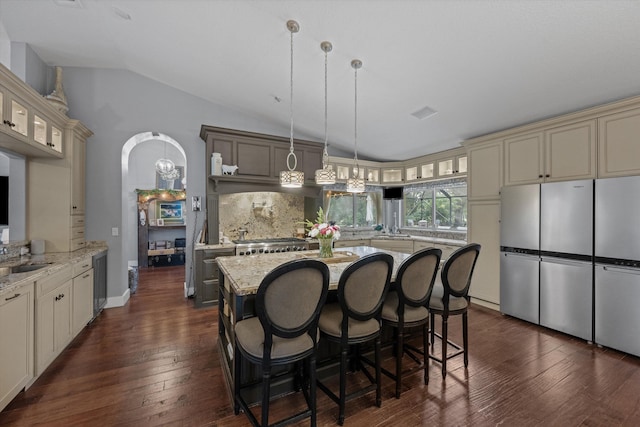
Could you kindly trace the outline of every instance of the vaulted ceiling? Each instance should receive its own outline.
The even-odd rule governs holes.
[[[354,141],[354,71],[349,64],[355,57],[364,63],[358,74],[358,149],[360,157],[378,160],[401,160],[458,146],[465,139],[610,101],[640,94],[640,2],[619,0],[511,0],[412,1],[398,0],[283,0],[0,0],[0,21],[11,41],[27,43],[49,65],[126,69],[229,108],[279,124],[288,129],[290,118],[290,35],[285,23],[292,18],[300,24],[300,31],[294,35],[294,136],[319,141],[324,140],[324,54],[319,44],[326,39],[334,45],[328,56],[328,128],[330,145],[352,153]],[[422,120],[411,115],[427,106],[438,113]]]

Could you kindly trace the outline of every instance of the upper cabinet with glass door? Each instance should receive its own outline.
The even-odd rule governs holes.
[[[438,177],[446,177],[458,175],[466,175],[467,171],[467,158],[466,154],[462,155],[455,156],[451,158],[439,160],[437,163],[437,169]]]
[[[0,65],[0,117],[2,121],[0,128],[0,147],[30,157],[43,157],[62,158],[63,136],[63,131],[67,118],[53,107],[38,93],[19,79],[3,66]]]
[[[428,180],[434,178],[434,164],[433,160],[428,162],[422,162],[418,164],[413,165],[405,167],[405,181],[409,182],[421,180]]]

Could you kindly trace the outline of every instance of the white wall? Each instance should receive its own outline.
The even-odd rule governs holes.
[[[91,240],[104,240],[109,246],[108,277],[108,297],[122,297],[128,289],[126,270],[127,246],[122,240],[136,240],[138,235],[111,236],[112,226],[123,230],[121,193],[122,189],[120,162],[123,144],[130,138],[138,133],[151,131],[163,133],[180,143],[186,154],[187,174],[187,200],[196,195],[205,198],[205,143],[198,137],[202,124],[287,136],[289,131],[288,126],[278,126],[187,94],[131,72],[120,70],[64,67],[64,86],[69,106],[68,116],[83,122],[95,134],[87,141],[86,180],[86,239]],[[199,214],[196,225],[195,214],[187,209],[187,236],[189,242],[196,226],[199,231],[205,217],[204,212]],[[193,281],[190,269],[192,246],[187,248],[186,281],[191,285]],[[211,85],[226,83],[212,80]]]

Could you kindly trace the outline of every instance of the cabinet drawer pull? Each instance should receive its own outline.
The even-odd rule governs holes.
[[[87,275],[83,276],[83,279],[86,278],[90,277],[90,274],[85,274]]]
[[[14,295],[15,296],[5,298],[5,301],[7,301],[17,298],[22,294],[18,293]]]

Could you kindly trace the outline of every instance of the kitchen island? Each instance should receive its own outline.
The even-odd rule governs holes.
[[[233,405],[234,364],[233,363],[235,338],[234,327],[236,321],[255,316],[254,304],[255,295],[262,280],[272,269],[288,261],[304,258],[318,258],[318,251],[302,251],[235,257],[222,257],[218,259],[220,278],[218,340],[222,368],[231,400]],[[335,300],[340,275],[349,264],[360,257],[377,252],[389,253],[394,259],[392,282],[400,265],[410,254],[384,250],[364,246],[342,248],[334,251],[335,258],[325,260],[331,272],[328,301]],[[339,348],[321,339],[318,357],[318,378],[328,377],[335,370],[336,364],[331,362],[334,355],[339,354]],[[251,403],[260,401],[260,372],[256,366],[245,362],[242,367],[242,384],[255,384],[255,387],[247,391],[246,400]],[[293,384],[289,366],[285,366],[275,375],[282,375],[281,380],[273,382],[273,395],[294,391]]]

